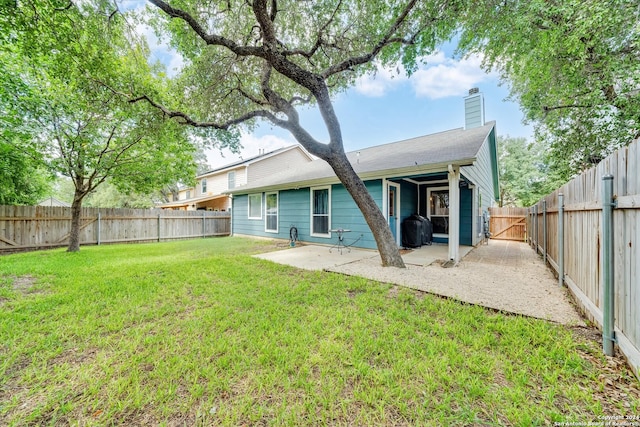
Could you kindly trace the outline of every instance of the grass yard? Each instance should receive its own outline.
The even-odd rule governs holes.
[[[638,383],[622,363],[600,356],[600,347],[590,331],[569,329],[549,322],[504,314],[368,280],[329,273],[303,271],[252,258],[251,254],[275,249],[274,243],[234,238],[218,238],[151,244],[86,247],[74,255],[57,250],[0,256],[0,425],[339,425],[548,425],[557,422],[599,422],[602,416],[640,415]]]

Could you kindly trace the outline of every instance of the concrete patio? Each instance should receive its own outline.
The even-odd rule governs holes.
[[[544,263],[527,244],[520,242],[492,240],[487,244],[476,247],[460,247],[462,259],[456,267],[443,268],[440,261],[447,259],[447,245],[436,244],[409,251],[402,255],[407,268],[403,269],[381,266],[378,251],[356,249],[337,251],[326,246],[308,245],[257,255],[259,258],[308,270],[321,270],[362,277],[377,281],[406,287],[506,312],[544,319],[563,324],[581,326],[585,324],[572,303],[568,291],[558,286],[557,281]]]
[[[357,248],[337,249],[326,246],[316,245],[303,245],[279,251],[256,255],[259,258],[308,270],[322,270],[329,271],[340,266],[368,259],[379,259],[378,251]],[[405,264],[417,266],[427,266],[438,260],[446,260],[448,256],[448,246],[444,244],[435,244],[405,251],[402,256]],[[460,246],[461,258],[468,254],[473,248],[469,246]]]

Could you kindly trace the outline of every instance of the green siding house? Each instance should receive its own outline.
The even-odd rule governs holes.
[[[482,217],[499,198],[495,122],[484,123],[484,102],[482,94],[472,89],[465,99],[465,127],[359,150],[348,154],[349,160],[384,214],[399,246],[401,242],[401,222],[414,213],[430,218],[434,227],[434,241],[449,244],[449,258],[459,260],[459,245],[476,245],[482,240]],[[253,183],[232,189],[232,234],[289,239],[292,227],[296,228],[298,240],[306,242],[333,245],[337,241],[337,229],[350,229],[344,236],[345,242],[356,247],[376,249],[375,240],[356,204],[337,178],[328,164],[322,160],[314,160],[299,167],[277,173]]]

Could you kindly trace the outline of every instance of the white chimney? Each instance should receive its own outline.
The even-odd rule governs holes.
[[[464,128],[465,130],[477,127],[484,126],[485,122],[485,110],[483,94],[479,90],[478,88],[471,88],[469,92],[468,96],[464,98],[465,114],[465,124]]]

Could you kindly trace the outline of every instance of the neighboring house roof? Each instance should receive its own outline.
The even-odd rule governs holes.
[[[200,174],[195,178],[201,178],[207,176],[224,172],[228,170],[237,168],[240,166],[247,166],[258,161],[264,160],[290,150],[298,149],[311,160],[314,160],[314,157],[310,155],[306,149],[299,144],[295,144],[290,146],[285,147],[269,152],[256,155],[247,159],[243,159],[209,171]]]
[[[456,166],[470,166],[477,158],[478,152],[495,127],[495,120],[482,126],[466,130],[461,128],[367,148],[347,153],[347,157],[357,174],[363,179],[385,176],[406,176],[446,170],[449,164]],[[280,189],[332,183],[338,182],[337,176],[326,161],[319,159],[290,170],[264,178],[258,182],[238,187],[227,192],[233,194],[246,193],[250,191],[269,189]]]
[[[50,197],[38,203],[39,206],[47,206],[66,207],[71,207],[71,204],[68,203],[60,200],[53,197]]]
[[[292,150],[298,150],[311,161],[316,159],[309,154],[307,150],[298,144],[288,146],[265,153],[264,152],[250,158],[237,161],[215,169],[210,170],[196,176],[196,180],[222,175],[227,172],[243,167],[247,168],[251,165],[285,153]],[[191,186],[183,186],[179,188],[179,192],[194,190],[193,197],[178,200],[160,204],[158,207],[165,208],[176,208],[185,207],[222,198],[228,198],[228,193],[220,194],[209,194],[196,196],[195,187]]]
[[[228,197],[226,194],[219,194],[215,195],[207,195],[199,197],[192,198],[175,201],[161,204],[160,207],[165,208],[169,208],[186,207],[186,206],[213,200]]]

